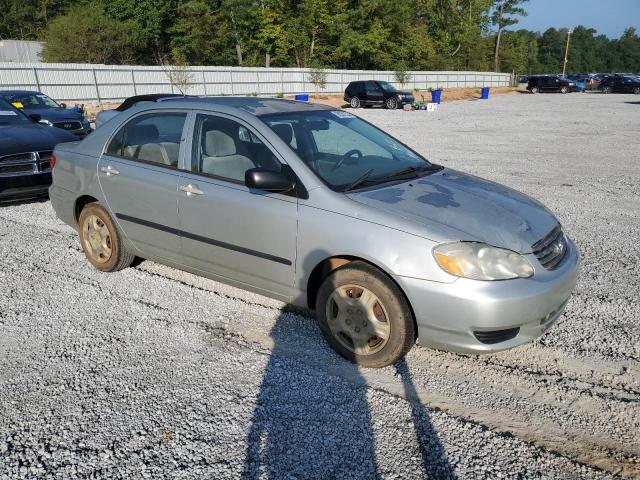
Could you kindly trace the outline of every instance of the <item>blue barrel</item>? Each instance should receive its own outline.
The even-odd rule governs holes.
[[[299,101],[303,101],[307,102],[309,99],[309,94],[296,94],[295,96],[295,100]]]
[[[481,92],[481,99],[486,100],[490,97],[489,96],[490,87],[482,87]]]
[[[441,94],[442,90],[438,89],[436,90],[432,90],[431,93],[432,103],[440,104],[441,102]]]

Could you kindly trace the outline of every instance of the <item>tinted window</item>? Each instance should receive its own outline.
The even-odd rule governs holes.
[[[63,108],[53,100],[44,94],[39,94],[22,93],[20,94],[6,94],[4,97],[19,108],[26,108],[24,109],[37,108],[41,109],[48,108]]]
[[[371,81],[367,81],[366,84],[366,89],[367,93],[372,92],[376,92],[380,91],[380,88],[375,82]]]
[[[109,144],[106,153],[112,155],[135,160],[159,164],[176,168],[178,167],[179,150],[186,114],[170,113],[147,114],[135,118],[122,127]]]
[[[244,183],[245,172],[250,169],[257,168],[280,172],[281,164],[271,151],[256,135],[243,125],[227,118],[209,115],[198,114],[194,134],[191,170],[194,172],[209,175],[238,183]]]

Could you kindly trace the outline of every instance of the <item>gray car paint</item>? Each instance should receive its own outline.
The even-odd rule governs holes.
[[[377,266],[397,283],[415,310],[420,343],[463,352],[495,351],[521,344],[544,332],[541,321],[553,311],[556,320],[576,282],[579,265],[578,250],[572,242],[562,269],[550,272],[543,269],[532,254],[528,256],[535,270],[533,278],[491,282],[460,279],[445,272],[436,263],[431,250],[437,243],[464,240],[478,241],[524,253],[558,223],[554,216],[537,201],[506,187],[446,168],[436,174],[383,187],[345,194],[330,190],[302,160],[256,115],[289,111],[333,109],[326,106],[282,100],[234,97],[204,98],[195,97],[139,106],[123,112],[78,144],[57,146],[58,162],[49,196],[60,219],[76,227],[76,200],[87,194],[107,206],[114,218],[119,209],[130,209],[132,216],[187,232],[189,237],[162,232],[119,219],[115,220],[138,255],[302,306],[309,306],[308,283],[312,271],[327,258],[338,256],[359,257]],[[189,173],[193,118],[197,112],[228,116],[246,126],[266,144],[282,163],[289,165],[308,192],[308,198],[252,191],[244,186]],[[158,111],[189,112],[180,149],[179,171],[105,156],[103,152],[112,134],[135,115]],[[481,344],[471,335],[474,328],[504,328],[504,324],[523,326],[523,333],[512,340],[492,345]],[[179,185],[194,183],[206,194],[189,197],[179,191]],[[100,170],[113,164],[122,174],[112,177]],[[290,261],[291,265],[246,253],[253,252]],[[469,316],[460,317],[457,303],[464,304]],[[425,298],[436,305],[425,305]],[[209,237],[214,243],[199,240]]]

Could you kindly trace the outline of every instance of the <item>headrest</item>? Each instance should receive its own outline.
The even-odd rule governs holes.
[[[276,124],[272,126],[273,131],[286,143],[290,145],[293,138],[293,130],[290,124],[286,123]]]
[[[222,157],[236,154],[236,148],[235,143],[232,137],[226,133],[219,130],[211,130],[206,132],[205,141],[205,155],[213,157]]]
[[[127,131],[127,143],[131,145],[142,145],[148,143],[158,143],[159,133],[157,127],[154,125],[134,125],[129,127]]]

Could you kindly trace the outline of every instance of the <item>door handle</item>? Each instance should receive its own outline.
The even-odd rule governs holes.
[[[110,175],[119,175],[120,173],[119,171],[110,165],[105,166],[107,167],[103,167],[102,166],[101,171],[105,173],[109,176]]]
[[[192,184],[187,184],[189,185],[182,185],[179,187],[180,191],[185,192],[187,196],[198,195],[202,195],[204,192]]]

